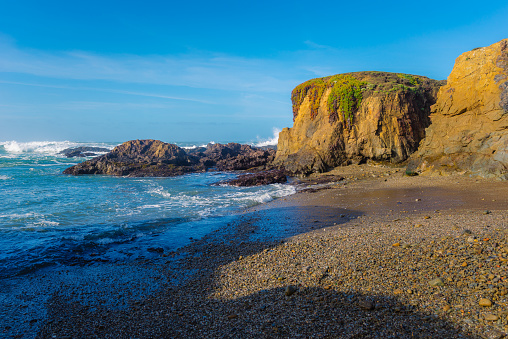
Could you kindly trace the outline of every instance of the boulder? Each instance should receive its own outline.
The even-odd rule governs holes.
[[[84,157],[97,156],[97,153],[101,153],[108,152],[111,150],[107,148],[97,147],[92,147],[80,146],[82,147],[68,148],[58,153],[59,154],[63,155],[69,158],[74,157]]]
[[[420,141],[425,136],[425,128],[429,126],[430,106],[435,103],[438,90],[444,83],[421,76],[397,73],[377,72],[354,72],[310,80],[294,88],[292,95],[294,124],[292,128],[286,128],[280,133],[274,165],[284,167],[289,173],[306,175],[315,172],[323,172],[336,166],[363,162],[369,159],[397,163],[405,161],[417,148]]]
[[[465,172],[490,178],[508,179],[508,38],[488,47],[476,48],[459,56],[448,79],[447,84],[440,89],[436,104],[432,106],[431,123],[417,152],[411,156],[407,171],[411,173],[443,174],[455,172]]]
[[[245,187],[258,186],[271,184],[278,183],[283,183],[287,182],[287,178],[285,172],[282,170],[270,170],[254,173],[241,175],[237,178],[225,183],[232,186]]]
[[[199,149],[193,150],[188,153],[199,157],[202,164],[206,167],[215,167],[217,170],[224,171],[245,170],[254,168],[263,167],[268,163],[273,161],[275,154],[275,149],[263,149],[244,144],[234,143],[230,143],[226,144],[208,144],[205,150]]]
[[[132,140],[124,143],[114,148],[111,152],[76,165],[64,170],[64,174],[80,175],[85,174],[99,174],[119,176],[133,176],[137,177],[148,176],[172,176],[205,170],[200,165],[198,159],[189,155],[181,148],[175,145],[156,140]]]

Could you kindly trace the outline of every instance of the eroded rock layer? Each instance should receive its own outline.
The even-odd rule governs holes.
[[[432,108],[431,118],[432,122],[418,151],[412,156],[407,171],[421,173],[436,173],[443,174],[456,171],[468,172],[486,177],[508,179],[508,38],[488,47],[474,49],[459,56],[448,79],[447,85],[442,87],[439,92],[437,102]]]
[[[292,128],[286,128],[280,133],[275,164],[284,167],[288,172],[298,174],[308,174],[314,172],[322,172],[332,167],[354,163],[359,163],[368,159],[398,163],[407,159],[417,148],[429,124],[430,106],[435,103],[435,98],[439,87],[445,83],[420,76],[397,73],[375,72],[356,72],[309,80],[295,88],[292,93],[294,124]]]

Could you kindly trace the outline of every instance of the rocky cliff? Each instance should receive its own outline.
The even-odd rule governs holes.
[[[265,150],[250,146],[234,143],[224,144],[211,144],[206,147],[187,151],[175,145],[156,140],[132,140],[119,145],[110,152],[66,169],[63,173],[75,175],[92,174],[99,174],[120,176],[143,177],[147,176],[156,177],[164,177],[173,176],[196,172],[203,172],[209,169],[226,170],[245,170],[254,168],[264,169],[266,165],[274,159],[275,150]]]
[[[435,98],[439,88],[445,83],[420,76],[396,73],[376,72],[356,72],[309,80],[293,89],[292,96],[294,124],[292,128],[286,128],[280,133],[275,164],[284,167],[289,172],[297,174],[308,174],[312,172],[322,172],[332,167],[354,163],[359,163],[368,159],[380,161],[401,162],[417,149],[418,145],[430,123],[429,117],[431,105],[435,103]]]
[[[408,165],[408,172],[430,172],[442,174],[453,171],[464,171],[488,177],[508,179],[508,38],[488,47],[474,49],[459,56],[448,79],[447,85],[442,87],[439,91],[437,102],[432,108],[431,124],[419,149],[412,157]]]

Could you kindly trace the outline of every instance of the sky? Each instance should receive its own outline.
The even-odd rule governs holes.
[[[168,142],[208,141],[225,142],[252,142],[270,139],[275,131],[292,126],[291,89],[308,79],[348,72],[374,70],[422,75],[437,79],[446,79],[459,55],[474,48],[487,46],[508,37],[508,1],[434,1],[266,1],[106,1],[0,0],[0,141],[88,141],[121,142],[133,139],[158,139]]]

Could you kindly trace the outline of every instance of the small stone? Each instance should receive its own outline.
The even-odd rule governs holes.
[[[400,245],[400,243],[396,242],[398,243],[395,243],[391,246],[395,247],[399,247]]]
[[[486,210],[482,213],[486,215],[491,213],[491,211],[490,210]]]
[[[297,290],[298,289],[294,286],[290,285],[286,287],[285,294],[286,296],[290,296],[294,294]]]
[[[443,305],[443,310],[444,312],[448,312],[451,308],[451,306],[449,305],[445,305],[444,307]]]
[[[374,308],[374,306],[370,301],[366,300],[360,300],[358,303],[358,305],[361,309],[366,310],[373,310]]]
[[[504,337],[505,336],[504,333],[493,327],[489,327],[482,333],[482,337],[486,339],[500,339]]]
[[[423,224],[417,224],[413,227],[418,228],[419,228],[423,226]]]
[[[403,249],[407,249],[411,247],[411,245],[409,244],[403,244],[402,247]]]
[[[491,307],[492,305],[492,301],[488,299],[484,298],[481,298],[479,301],[479,305],[483,307]]]
[[[444,283],[442,279],[440,278],[436,278],[434,279],[429,281],[429,285],[432,286],[436,287],[437,286],[444,286]]]
[[[472,234],[472,231],[468,229],[465,229],[463,233],[466,234]]]
[[[486,314],[484,318],[487,321],[496,321],[500,318],[496,315],[492,314]]]
[[[401,289],[395,289],[393,292],[394,295],[398,295],[403,294],[403,290]]]

